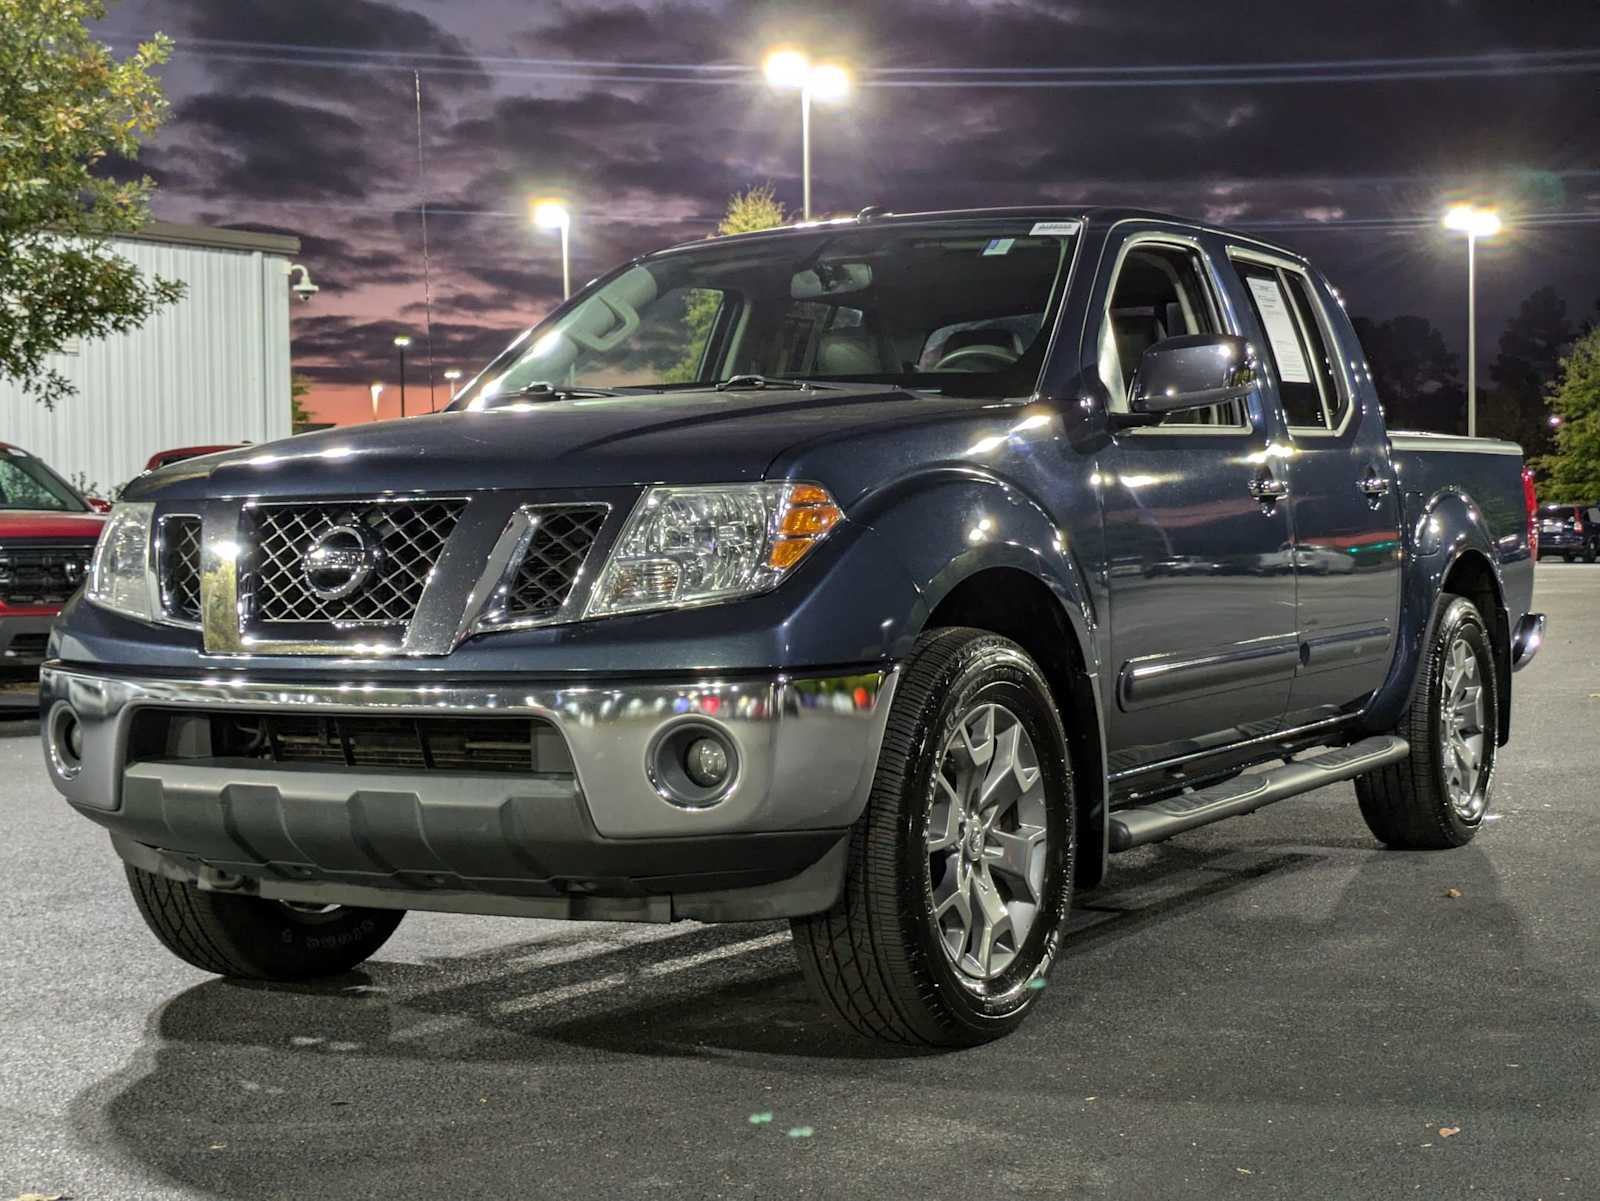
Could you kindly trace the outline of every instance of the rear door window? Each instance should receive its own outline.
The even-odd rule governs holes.
[[[1342,429],[1350,408],[1350,397],[1330,351],[1326,317],[1305,273],[1281,265],[1236,258],[1235,262],[1258,325],[1265,337],[1264,353],[1271,357],[1278,383],[1279,396],[1289,427],[1294,431],[1328,433]]]

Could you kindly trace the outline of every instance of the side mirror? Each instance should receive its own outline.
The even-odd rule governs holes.
[[[111,513],[113,506],[110,501],[97,497],[86,497],[85,500],[91,510],[97,513]]]
[[[1173,337],[1152,345],[1143,352],[1134,380],[1129,403],[1131,415],[1157,417],[1172,412],[1231,402],[1246,397],[1256,383],[1256,359],[1246,338],[1225,334],[1202,334]]]

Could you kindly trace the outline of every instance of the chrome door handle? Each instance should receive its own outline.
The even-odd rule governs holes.
[[[1375,499],[1386,495],[1390,489],[1390,481],[1385,477],[1379,475],[1374,471],[1368,474],[1358,482],[1359,489],[1366,497]]]
[[[1264,503],[1271,503],[1287,495],[1289,491],[1287,481],[1264,475],[1251,479],[1248,485],[1249,492],[1256,499]]]

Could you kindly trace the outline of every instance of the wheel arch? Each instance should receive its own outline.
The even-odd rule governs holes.
[[[1048,682],[1056,708],[1062,717],[1075,784],[1075,816],[1080,834],[1076,878],[1078,887],[1090,887],[1103,879],[1106,870],[1107,842],[1105,763],[1098,691],[1081,644],[1058,597],[1041,579],[1018,567],[997,565],[980,568],[949,588],[929,613],[924,629],[960,626],[985,630],[1013,640],[1038,663]]]

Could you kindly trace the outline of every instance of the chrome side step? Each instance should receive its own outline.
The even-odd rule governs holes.
[[[1356,776],[1408,757],[1410,744],[1398,736],[1382,735],[1286,764],[1262,773],[1243,775],[1213,787],[1184,793],[1149,804],[1116,810],[1110,816],[1110,848],[1112,852],[1128,850],[1232,816],[1251,812],[1268,804]]]

